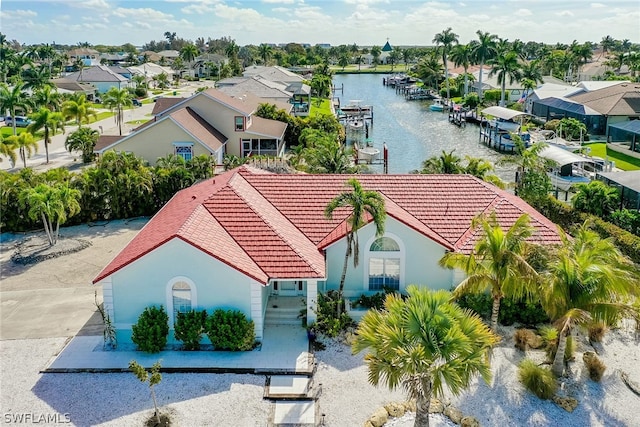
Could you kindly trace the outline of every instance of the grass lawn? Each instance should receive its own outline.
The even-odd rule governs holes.
[[[625,154],[619,153],[607,148],[606,143],[595,143],[591,144],[584,144],[591,149],[591,155],[603,158],[603,159],[607,158],[611,160],[615,161],[615,166],[625,171],[634,170],[640,170],[640,159],[629,156]]]
[[[330,107],[331,105],[329,99],[321,99],[314,97],[311,98],[309,116],[323,115],[322,114],[326,115],[330,115],[331,111]],[[320,101],[320,103],[317,102]]]

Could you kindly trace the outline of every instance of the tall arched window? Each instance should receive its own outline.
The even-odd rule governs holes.
[[[191,288],[189,284],[182,281],[180,281],[173,284],[172,289],[173,320],[174,324],[177,319],[177,313],[181,312],[184,313],[191,311],[192,307],[192,301]]]
[[[399,244],[391,237],[384,236],[373,241],[369,248],[369,263],[368,267],[369,285],[369,290],[380,290],[387,288],[395,290],[399,290],[400,283],[401,263],[401,250]]]

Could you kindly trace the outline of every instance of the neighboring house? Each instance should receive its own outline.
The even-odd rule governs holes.
[[[256,77],[248,77],[241,80],[237,80],[234,85],[224,84],[216,87],[221,91],[231,96],[241,96],[247,93],[250,93],[258,97],[269,101],[286,103],[291,101],[293,98],[293,93],[286,91],[286,86],[285,84],[273,82]]]
[[[56,87],[59,93],[84,93],[89,100],[94,100],[97,92],[97,88],[91,84],[79,82],[74,80],[70,80],[66,78],[58,78],[50,80]]]
[[[567,117],[575,118],[586,124],[588,133],[598,135],[609,135],[609,127],[626,121],[640,119],[640,83],[619,82],[613,85],[607,85],[600,89],[580,92],[561,98],[547,98],[533,102],[532,110],[534,115],[547,119]]]
[[[217,164],[221,164],[225,154],[243,157],[258,155],[284,156],[284,134],[288,124],[255,116],[258,105],[264,101],[254,96],[246,95],[235,98],[223,93],[216,89],[209,89],[185,99],[175,98],[171,100],[161,101],[166,109],[154,109],[156,115],[153,121],[147,123],[134,132],[112,144],[95,151],[99,155],[109,150],[132,152],[148,161],[152,165],[160,158],[172,153],[188,159],[203,154],[211,155]]]
[[[88,48],[77,48],[67,52],[68,57],[72,63],[78,60],[81,60],[85,66],[91,66],[100,65],[100,53],[96,50]]]
[[[584,89],[579,87],[573,86],[566,83],[556,84],[558,83],[544,83],[532,91],[527,97],[525,101],[524,108],[525,112],[531,113],[533,105],[533,102],[548,98],[562,98],[584,91]]]
[[[164,50],[157,53],[160,57],[169,62],[173,61],[180,56],[180,53],[176,50]]]
[[[108,65],[112,66],[120,64],[122,62],[126,61],[128,55],[120,53],[104,53],[99,55],[99,60],[100,64],[104,65]]]
[[[174,72],[171,68],[158,65],[151,62],[148,62],[140,65],[127,67],[133,75],[141,75],[145,76],[146,83],[150,83],[153,79],[153,78],[163,73],[167,75],[169,82],[173,79]]]
[[[179,192],[154,216],[134,238],[92,281],[103,286],[105,309],[114,325],[119,343],[131,343],[131,328],[147,305],[165,306],[169,315],[172,330],[177,311],[204,309],[210,312],[218,308],[240,310],[254,322],[256,337],[262,340],[265,314],[271,296],[289,296],[306,301],[307,320],[314,321],[317,293],[338,289],[345,256],[348,209],[338,209],[331,220],[325,219],[324,210],[330,200],[348,189],[346,182],[351,176],[341,175],[276,174],[241,166]],[[370,216],[358,233],[361,260],[356,268],[349,259],[344,296],[354,298],[388,288],[403,291],[411,284],[437,289],[450,289],[462,280],[461,273],[440,267],[437,262],[449,251],[470,253],[481,230],[469,228],[473,217],[495,211],[502,228],[508,228],[524,213],[529,213],[535,232],[530,241],[545,244],[557,244],[561,240],[555,225],[519,198],[470,175],[408,175],[355,175],[365,190],[378,190],[384,199],[387,216],[384,235],[378,238]],[[171,331],[170,342],[175,342]]]
[[[65,76],[66,79],[84,83],[89,83],[95,86],[99,93],[104,93],[113,87],[120,89],[126,88],[130,86],[130,80],[114,71],[110,67],[102,65],[98,65],[82,69],[84,70],[71,73]]]
[[[191,69],[189,74],[195,77],[212,77],[212,71],[215,67],[219,70],[226,65],[229,61],[227,57],[219,54],[206,53],[201,55],[196,58],[191,65]],[[219,75],[213,75],[213,77],[219,77]]]
[[[243,72],[243,77],[259,77],[273,82],[288,83],[286,84],[304,82],[304,78],[300,75],[280,66],[259,66],[255,65],[246,68]]]

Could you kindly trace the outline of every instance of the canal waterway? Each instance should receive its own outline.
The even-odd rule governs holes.
[[[468,123],[464,128],[449,123],[447,113],[435,112],[428,109],[432,101],[405,100],[404,96],[396,93],[395,89],[383,85],[383,74],[338,74],[333,77],[334,86],[339,89],[333,95],[339,98],[341,105],[346,105],[355,100],[360,101],[361,105],[373,105],[373,123],[369,129],[369,137],[374,146],[382,150],[383,143],[387,144],[389,156],[389,173],[408,173],[421,167],[423,161],[431,157],[440,155],[443,150],[447,152],[454,150],[455,154],[463,159],[466,155],[485,159],[494,164],[496,168],[496,174],[508,183],[514,180],[513,166],[498,166],[498,161],[505,156],[479,142],[479,126]],[[353,132],[347,131],[348,143],[363,137],[355,136]],[[382,172],[382,166],[376,164],[371,168],[376,172]]]

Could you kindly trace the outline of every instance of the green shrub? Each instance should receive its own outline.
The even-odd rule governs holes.
[[[355,325],[354,321],[346,312],[344,298],[340,298],[338,292],[333,289],[324,294],[318,294],[318,302],[316,310],[317,319],[316,320],[316,331],[329,337],[335,337],[348,328]],[[341,306],[341,315],[337,317],[338,307],[339,303]]]
[[[548,361],[552,361],[555,355],[557,349],[558,341],[558,336],[559,332],[555,327],[549,326],[543,326],[538,329],[539,336],[540,335],[545,345],[545,351]],[[573,340],[571,336],[569,336],[566,343],[564,359],[566,361],[573,359],[574,349],[574,345]]]
[[[517,322],[526,325],[535,325],[548,322],[549,319],[539,302],[516,301],[510,298],[502,298],[500,306],[498,322],[503,325],[509,326]],[[493,300],[490,294],[486,293],[480,294],[469,294],[463,295],[455,301],[463,308],[468,308],[475,312],[484,319],[489,319],[491,314]]]
[[[539,366],[529,359],[525,359],[519,364],[518,371],[519,381],[530,391],[538,397],[542,399],[550,399],[555,393],[558,386],[555,378],[550,370]]]
[[[247,319],[243,312],[236,310],[226,310],[218,309],[206,319],[206,332],[215,350],[242,351],[250,350],[254,347],[255,341],[254,322]]]
[[[169,331],[168,316],[162,305],[159,308],[155,306],[146,307],[142,314],[139,317],[137,323],[132,326],[132,340],[142,352],[156,353],[162,350],[166,345]]]
[[[383,308],[386,297],[389,293],[394,293],[398,291],[385,287],[382,292],[378,292],[374,294],[370,295],[361,294],[361,296],[351,305],[354,307],[363,307],[369,309],[381,309]]]
[[[200,311],[192,310],[186,313],[178,312],[176,320],[174,334],[176,339],[183,342],[183,349],[191,351],[200,349],[200,342],[205,331],[207,315],[205,310]]]
[[[633,261],[636,263],[640,263],[640,237],[637,236],[613,224],[593,216],[588,216],[588,218],[592,219],[590,227],[603,238],[612,237],[616,245],[624,255],[628,256]]]
[[[583,355],[583,360],[588,371],[589,376],[592,381],[598,382],[602,379],[606,366],[597,356],[594,352],[585,352]]]
[[[147,96],[147,89],[144,87],[136,87],[134,91],[135,96],[139,98],[142,98]]]

